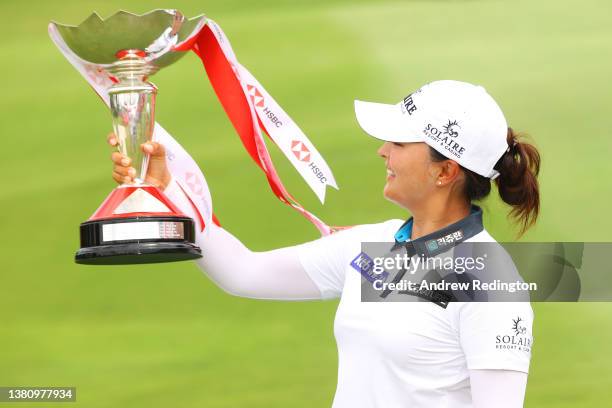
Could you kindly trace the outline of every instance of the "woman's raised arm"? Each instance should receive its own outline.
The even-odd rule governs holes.
[[[228,293],[237,296],[262,299],[295,300],[321,299],[321,293],[300,262],[298,245],[264,252],[254,252],[250,250],[231,234],[222,228],[213,224],[206,226],[204,232],[197,232],[196,244],[202,249],[203,257],[197,261],[200,268],[221,288]],[[186,214],[196,219],[196,214],[186,195],[171,176],[166,165],[164,145],[154,142],[148,142],[142,145],[143,152],[150,154],[149,164],[146,182],[162,189],[171,201]],[[131,182],[136,170],[130,167],[130,159],[115,151],[111,156],[113,163],[113,177],[118,183]],[[107,139],[110,146],[117,146],[116,136],[111,133]]]

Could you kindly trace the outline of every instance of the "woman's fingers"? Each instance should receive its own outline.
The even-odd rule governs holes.
[[[131,167],[121,166],[117,166],[117,165],[113,167],[113,171],[122,176],[124,176],[135,177],[136,173],[135,169]]]
[[[111,132],[107,136],[107,141],[110,146],[117,146],[118,142],[115,134]]]
[[[129,166],[131,163],[131,161],[129,157],[125,156],[119,152],[113,152],[111,155],[111,159],[115,165],[125,166]]]
[[[113,151],[111,155],[111,159],[113,163],[113,172],[112,176],[115,181],[120,184],[133,182],[136,175],[136,170],[132,167],[130,167],[131,163],[131,159],[117,151]],[[109,145],[114,147],[118,145],[118,141],[116,136],[114,133],[110,133],[107,137],[107,141]]]
[[[114,152],[111,157],[114,164],[114,170],[120,174],[125,175],[135,176],[135,169],[129,166],[132,161],[127,157],[118,152]]]
[[[132,167],[130,167],[131,161],[130,159],[119,152],[113,152],[111,155],[111,159],[113,163],[113,179],[120,184],[125,183],[131,183],[136,175],[136,170]]]
[[[124,176],[114,171],[112,176],[115,181],[120,184],[127,183],[129,183],[133,181],[133,178],[132,178],[128,176]]]

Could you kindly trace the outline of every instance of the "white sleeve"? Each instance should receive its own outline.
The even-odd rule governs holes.
[[[236,296],[263,299],[290,300],[298,300],[321,299],[321,293],[304,269],[300,262],[298,246],[287,247],[265,252],[252,252],[236,238],[224,229],[212,223],[201,232],[196,228],[196,243],[202,250],[202,257],[197,262],[198,266],[207,274],[209,278],[225,291]],[[174,179],[164,191],[168,198],[187,215],[195,219],[196,215],[191,204]]]
[[[458,327],[461,346],[465,355],[468,369],[472,370],[477,369],[513,370],[528,373],[531,355],[531,349],[533,342],[532,332],[533,318],[533,311],[529,302],[468,302],[462,304],[459,310]]]
[[[360,225],[349,229],[340,231],[313,241],[298,246],[299,259],[304,269],[319,289],[324,299],[336,298],[341,296],[344,284],[346,269],[350,261],[350,255],[349,250],[355,241],[356,232],[360,229]]]
[[[472,403],[474,408],[519,408],[523,407],[525,393],[527,382],[527,373],[517,371],[501,370],[478,370],[469,370],[470,376]]]

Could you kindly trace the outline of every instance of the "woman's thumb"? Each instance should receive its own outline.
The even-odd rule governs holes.
[[[163,158],[165,157],[165,149],[163,145],[159,143],[151,141],[144,143],[143,148],[144,152],[149,154],[150,155],[152,159]]]

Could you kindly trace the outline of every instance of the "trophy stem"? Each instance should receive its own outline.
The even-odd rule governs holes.
[[[131,166],[137,171],[134,178],[136,185],[143,185],[146,177],[149,159],[149,155],[142,152],[141,145],[152,139],[154,124],[155,104],[157,89],[154,85],[146,80],[148,75],[152,74],[155,69],[144,60],[144,52],[137,50],[123,50],[116,54],[121,59],[113,64],[109,71],[116,77],[117,82],[109,89],[109,93],[114,132],[117,136],[119,151],[131,159]]]

